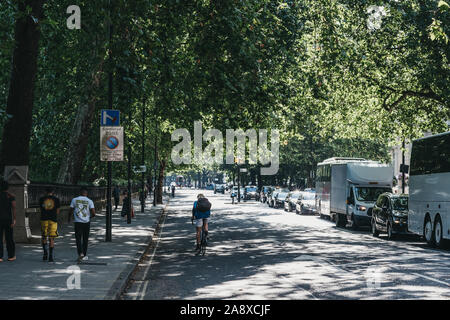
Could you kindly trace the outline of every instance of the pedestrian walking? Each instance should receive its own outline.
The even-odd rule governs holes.
[[[113,210],[117,210],[118,204],[119,206],[120,198],[120,189],[118,185],[117,184],[114,188],[113,193],[113,195],[115,203],[115,209]]]
[[[8,192],[9,186],[7,181],[2,180],[0,183],[0,262],[3,262],[3,235],[5,235],[6,244],[8,256],[8,261],[12,261],[16,260],[15,251],[15,245],[13,233],[13,229],[16,223],[16,205],[15,196]]]
[[[41,212],[41,232],[43,252],[43,261],[54,262],[54,250],[55,240],[58,236],[57,227],[57,217],[60,211],[60,201],[54,194],[54,190],[51,186],[46,189],[46,195],[40,198],[39,203],[40,208]],[[51,243],[50,244],[48,253],[47,246],[47,242]]]
[[[128,215],[130,204],[130,197],[128,196],[128,192],[126,189],[123,193],[124,197],[122,205],[122,209],[121,214],[122,217],[126,217]],[[132,204],[131,205],[131,217],[134,218],[135,216],[134,212],[134,208]]]
[[[75,235],[78,257],[78,262],[87,261],[88,259],[87,253],[89,236],[90,230],[90,222],[91,218],[95,217],[95,209],[93,201],[87,197],[89,191],[85,188],[82,188],[79,196],[73,199],[72,200],[70,206],[70,215],[74,214],[74,219]]]

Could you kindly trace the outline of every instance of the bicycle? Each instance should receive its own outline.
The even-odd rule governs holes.
[[[200,255],[204,256],[206,252],[207,242],[207,237],[205,228],[206,222],[204,218],[203,220],[203,225],[201,230],[200,239],[200,247],[197,251],[197,255],[202,254]],[[193,225],[193,221],[192,219],[192,223]]]

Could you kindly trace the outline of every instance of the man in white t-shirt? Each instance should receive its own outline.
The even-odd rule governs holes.
[[[90,230],[90,221],[95,215],[95,210],[93,201],[87,197],[89,191],[85,188],[81,188],[81,195],[73,199],[72,200],[70,206],[70,214],[74,216],[75,235],[78,255],[78,262],[88,260],[87,254],[88,242]]]

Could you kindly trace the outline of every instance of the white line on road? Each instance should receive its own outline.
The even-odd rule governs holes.
[[[434,282],[442,284],[446,286],[450,287],[450,284],[447,283],[443,281],[427,276],[417,273],[413,273],[413,275],[415,275],[419,277],[421,277]]]

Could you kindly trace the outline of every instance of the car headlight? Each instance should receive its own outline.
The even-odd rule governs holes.
[[[358,211],[366,211],[367,209],[365,206],[357,205],[356,208]]]

